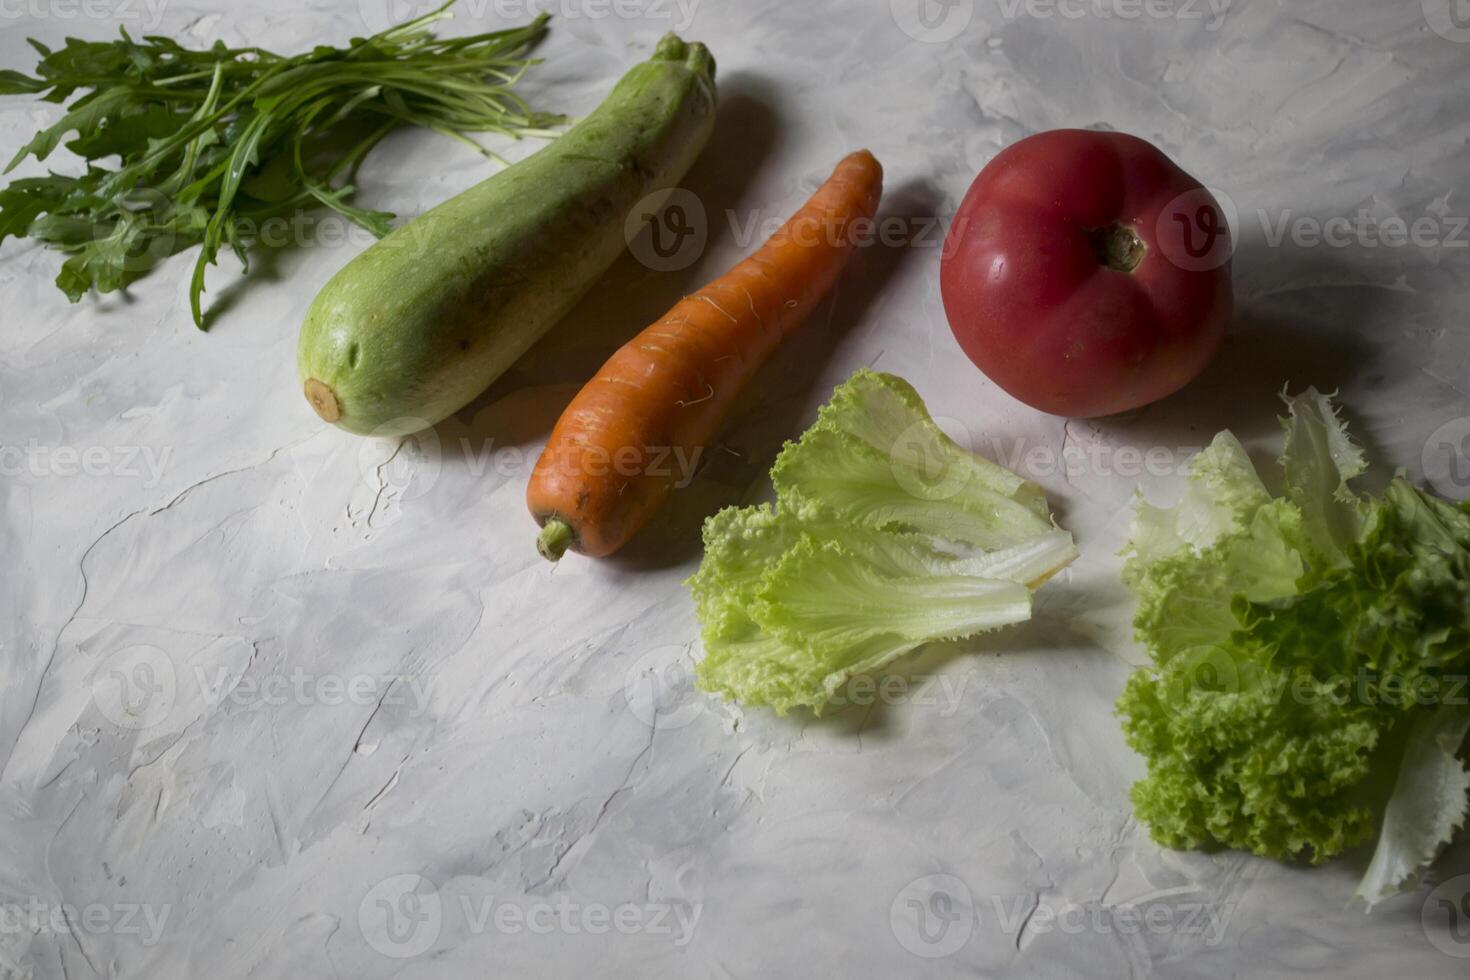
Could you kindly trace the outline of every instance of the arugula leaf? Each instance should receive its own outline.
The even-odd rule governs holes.
[[[73,133],[65,148],[89,163],[83,175],[16,179],[0,192],[0,238],[32,236],[67,255],[56,283],[73,302],[92,290],[105,292],[123,288],[171,254],[199,245],[189,292],[194,322],[203,329],[205,272],[227,246],[245,263],[250,234],[262,221],[303,208],[328,207],[380,237],[389,231],[392,215],[352,204],[353,175],[367,153],[392,129],[406,124],[428,128],[478,147],[470,133],[548,137],[564,117],[533,111],[511,89],[536,61],[526,54],[546,34],[546,14],[521,27],[458,38],[437,39],[429,28],[450,15],[446,7],[343,48],[321,45],[294,57],[216,43],[205,50],[191,50],[164,36],[87,42],[72,37],[57,51],[31,40],[40,57],[34,76],[0,71],[0,95],[38,95],[47,102],[70,103],[61,118],[33,136],[8,164],[7,173],[28,156],[44,161]]]
[[[37,217],[48,212],[59,210],[74,185],[72,178],[54,176],[26,178],[13,181],[0,192],[0,243],[10,236],[25,237]]]
[[[51,126],[39,132],[26,144],[19,149],[6,166],[4,172],[9,173],[28,155],[33,156],[38,160],[45,160],[61,141],[65,134],[71,131],[86,133],[99,129],[103,122],[131,100],[130,92],[123,88],[95,92],[75,102],[63,117]]]
[[[130,100],[120,111],[104,120],[104,125],[79,130],[79,135],[65,144],[67,151],[86,159],[100,159],[115,155],[126,158],[147,150],[153,141],[162,140],[176,132],[189,121],[190,114],[169,106],[154,104],[138,105]]]
[[[34,79],[12,70],[0,70],[0,95],[8,95],[31,94],[45,91],[50,85],[45,80]]]

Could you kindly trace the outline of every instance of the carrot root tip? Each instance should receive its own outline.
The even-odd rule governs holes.
[[[542,557],[553,562],[558,561],[570,547],[574,536],[572,527],[560,518],[550,518],[542,528],[537,538],[537,550]]]

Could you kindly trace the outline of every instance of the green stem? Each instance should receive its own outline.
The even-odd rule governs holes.
[[[559,518],[550,518],[542,528],[537,538],[537,549],[543,558],[555,562],[561,559],[572,543],[575,535],[571,526]]]

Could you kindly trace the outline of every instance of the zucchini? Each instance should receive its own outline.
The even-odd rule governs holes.
[[[354,258],[323,287],[307,313],[299,339],[298,366],[308,401],[323,419],[358,434],[402,435],[441,421],[474,399],[570,309],[625,248],[625,217],[645,195],[677,185],[709,138],[715,117],[714,61],[705,47],[669,34],[661,40],[650,59],[631,68],[598,108],[546,147],[400,227]]]

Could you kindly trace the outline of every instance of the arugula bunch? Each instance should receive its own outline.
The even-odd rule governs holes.
[[[47,102],[63,103],[79,93],[60,120],[34,137],[9,163],[7,173],[28,155],[44,161],[72,131],[66,148],[88,162],[84,173],[15,179],[0,192],[0,243],[8,236],[36,238],[68,255],[56,283],[74,303],[91,288],[105,293],[124,287],[170,255],[200,244],[189,294],[194,321],[201,329],[205,270],[227,245],[246,267],[251,231],[267,218],[323,205],[382,237],[393,215],[352,205],[353,175],[367,153],[391,130],[405,123],[428,127],[495,157],[466,134],[478,132],[547,137],[563,117],[534,111],[511,88],[536,61],[525,54],[545,34],[546,14],[521,27],[459,38],[436,38],[429,25],[451,16],[445,7],[342,48],[322,46],[291,58],[253,47],[191,50],[164,36],[88,43],[71,37],[59,51],[30,40],[41,56],[35,77],[0,70],[0,95],[39,95]]]

